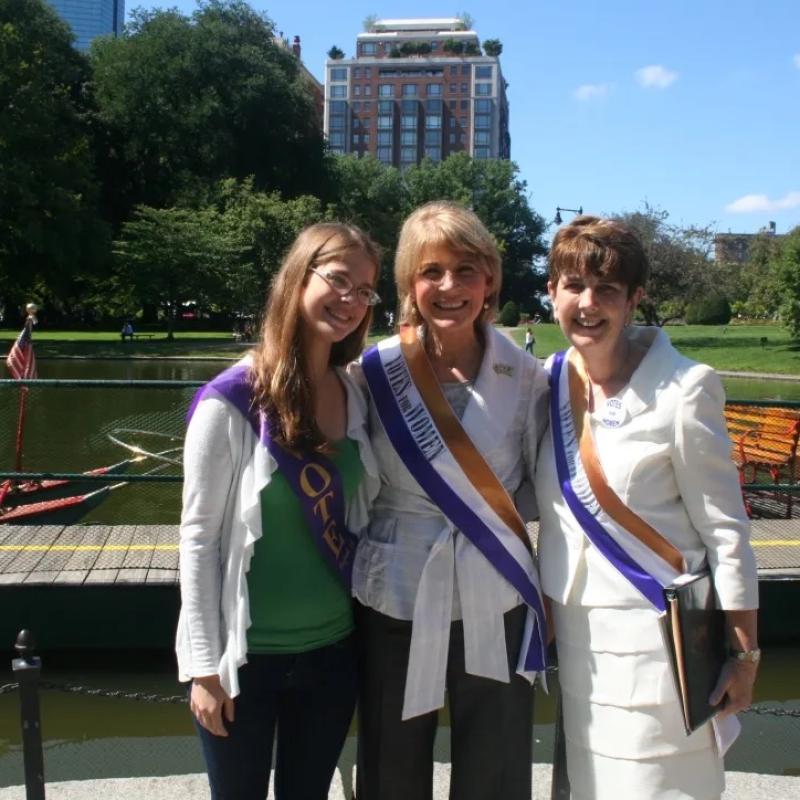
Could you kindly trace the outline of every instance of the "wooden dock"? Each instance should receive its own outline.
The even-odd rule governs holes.
[[[41,526],[9,526],[0,526],[0,585],[17,584],[178,584],[178,527],[172,525],[107,526],[103,525]],[[754,520],[752,542],[757,558],[760,578],[797,577],[800,581],[800,519],[783,520]]]
[[[21,627],[33,630],[41,649],[171,649],[180,605],[178,563],[178,529],[177,525],[139,526],[30,526],[0,525],[0,651],[9,650]],[[754,520],[752,541],[758,562],[760,590],[760,627],[762,643],[800,643],[800,519],[784,520]]]

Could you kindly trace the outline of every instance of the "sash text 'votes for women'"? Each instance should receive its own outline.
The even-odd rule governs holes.
[[[404,356],[400,354],[394,358],[384,363],[384,369],[392,391],[411,434],[427,461],[431,463],[444,449],[444,444],[438,431],[431,420],[428,410],[421,401],[414,403],[409,392],[412,382]]]

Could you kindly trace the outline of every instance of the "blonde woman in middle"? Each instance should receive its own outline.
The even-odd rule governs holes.
[[[368,530],[357,549],[353,577],[360,659],[359,742],[357,789],[359,800],[427,800],[432,797],[434,735],[447,690],[451,731],[451,797],[461,800],[530,800],[531,789],[533,677],[543,668],[544,616],[529,542],[514,500],[524,482],[532,479],[538,448],[547,424],[547,379],[537,362],[489,324],[501,286],[500,259],[492,237],[474,213],[450,202],[433,202],[419,208],[404,222],[394,265],[400,303],[400,333],[367,352],[361,362],[370,394],[369,427],[382,481]]]

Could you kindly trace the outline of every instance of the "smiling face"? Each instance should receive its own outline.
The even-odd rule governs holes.
[[[355,292],[343,297],[319,274],[309,270],[304,287],[299,309],[302,320],[307,331],[317,339],[332,344],[341,341],[355,330],[367,314],[368,306],[359,300]],[[361,287],[372,289],[376,278],[376,265],[361,250],[351,250],[346,256],[319,264],[319,270],[330,276],[341,275],[347,278],[357,288]]]
[[[455,333],[472,335],[475,323],[484,310],[484,304],[491,292],[492,278],[479,258],[471,254],[454,250],[444,245],[426,245],[420,254],[419,265],[413,281],[412,292],[415,303],[426,326],[438,334],[447,336]]]
[[[639,286],[629,295],[628,287],[623,283],[590,273],[582,274],[562,273],[556,283],[548,282],[548,289],[556,318],[568,340],[581,353],[602,349],[611,350],[615,348],[627,323],[631,320],[634,311],[643,294],[643,289]]]

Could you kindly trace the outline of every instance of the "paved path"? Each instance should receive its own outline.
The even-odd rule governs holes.
[[[75,781],[47,785],[47,800],[143,800],[206,800],[210,797],[205,775],[185,775],[162,778],[112,779],[92,781]],[[769,776],[750,773],[727,772],[726,777],[727,788],[722,800],[796,800],[800,795],[800,777]],[[534,785],[533,800],[544,800],[550,798],[550,765],[534,765]],[[434,800],[444,800],[448,798],[450,764],[435,763],[434,776]],[[0,800],[25,800],[24,786],[0,789]],[[340,776],[337,771],[328,800],[345,800]],[[270,791],[268,800],[274,800],[274,793]]]

